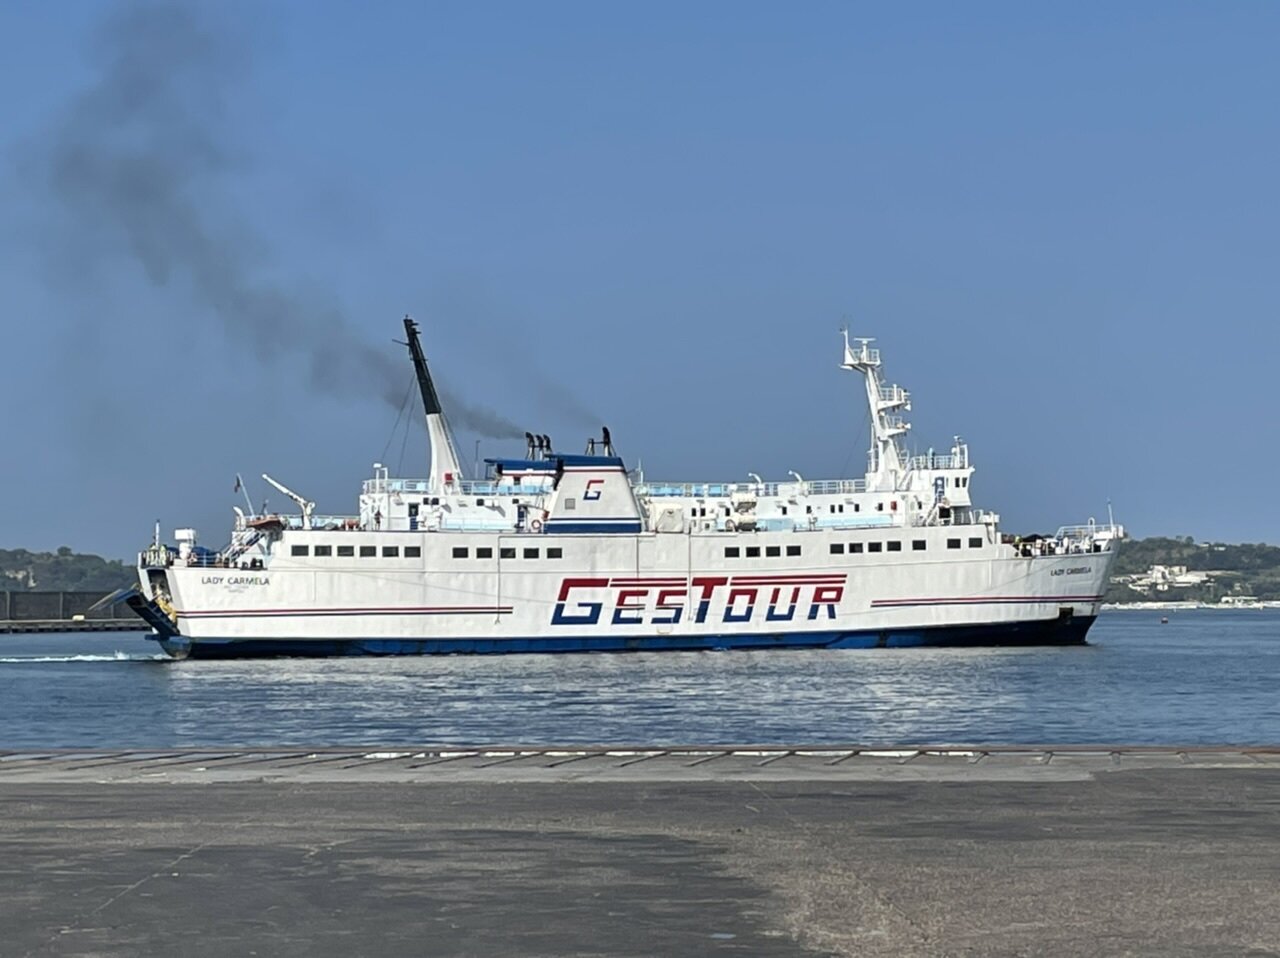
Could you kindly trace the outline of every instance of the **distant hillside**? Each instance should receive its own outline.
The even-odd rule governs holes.
[[[136,571],[119,560],[108,560],[96,555],[73,553],[70,548],[63,546],[55,553],[0,549],[0,591],[101,591],[105,594],[136,582]]]
[[[1152,537],[1123,542],[1112,571],[1113,578],[1142,575],[1154,566],[1185,567],[1188,573],[1217,572],[1204,582],[1184,587],[1172,587],[1162,590],[1152,585],[1138,590],[1125,583],[1113,581],[1106,596],[1108,602],[1130,602],[1148,600],[1190,600],[1217,603],[1223,596],[1245,595],[1264,600],[1280,600],[1280,546],[1252,544],[1198,543],[1191,538]],[[1194,575],[1182,578],[1194,579]]]

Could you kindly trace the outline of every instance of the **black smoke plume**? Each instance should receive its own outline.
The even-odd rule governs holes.
[[[262,277],[265,242],[257,232],[228,214],[233,207],[227,182],[243,161],[222,128],[232,90],[249,68],[249,46],[207,16],[217,8],[166,2],[131,2],[115,7],[98,28],[89,54],[95,80],[67,106],[36,152],[40,184],[60,208],[67,233],[62,249],[77,248],[91,267],[105,265],[125,252],[157,287],[178,286],[220,319],[228,336],[264,363],[303,359],[311,388],[319,393],[356,399],[375,394],[396,407],[402,399],[405,360],[390,344],[378,349],[364,340],[343,315],[314,290],[308,294]],[[493,438],[521,437],[523,431],[490,410],[461,403],[454,397],[447,412],[454,424]]]

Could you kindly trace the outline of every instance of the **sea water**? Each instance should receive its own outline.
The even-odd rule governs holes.
[[[0,748],[222,746],[226,745],[767,744],[1255,744],[1280,742],[1280,611],[1119,611],[1102,613],[1084,646],[1063,648],[657,653],[519,656],[170,661],[149,640],[134,634],[0,636]]]

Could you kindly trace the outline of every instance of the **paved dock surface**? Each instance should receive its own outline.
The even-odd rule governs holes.
[[[1280,955],[1280,756],[1274,750],[996,749],[851,749],[309,749],[13,752],[0,755],[0,955],[927,955]]]

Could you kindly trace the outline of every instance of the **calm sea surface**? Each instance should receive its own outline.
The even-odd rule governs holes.
[[[1026,650],[917,650],[728,652],[604,655],[174,662],[157,658],[155,644],[132,634],[0,637],[0,748],[29,747],[327,744],[419,745],[424,744],[1031,743],[1240,744],[1280,743],[1280,611],[1166,613],[1106,612],[1093,627],[1088,647]]]

